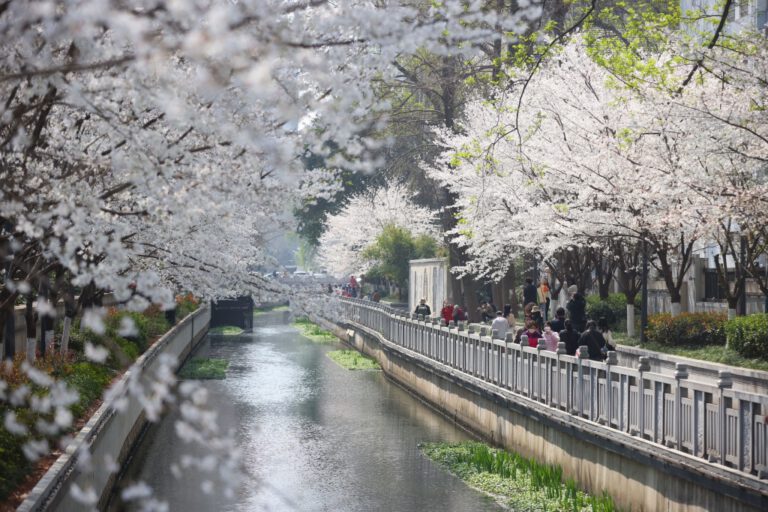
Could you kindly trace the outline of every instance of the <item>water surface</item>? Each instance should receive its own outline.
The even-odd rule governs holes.
[[[465,432],[387,379],[382,372],[353,372],[341,368],[324,355],[339,346],[312,343],[287,324],[287,313],[275,313],[256,316],[254,332],[238,336],[209,336],[198,351],[199,356],[225,358],[231,361],[226,380],[205,382],[221,428],[234,430],[247,476],[236,497],[227,499],[216,490],[206,495],[200,488],[207,476],[190,469],[179,480],[168,471],[171,462],[180,460],[186,447],[175,437],[173,412],[147,434],[120,485],[139,478],[153,487],[157,498],[168,501],[171,510],[190,512],[215,510],[252,511],[300,510],[305,511],[427,511],[452,512],[500,510],[486,497],[470,488],[419,453],[418,442],[467,440]]]

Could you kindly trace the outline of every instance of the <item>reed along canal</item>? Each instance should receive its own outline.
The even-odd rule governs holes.
[[[208,335],[195,356],[228,359],[229,365],[225,380],[202,380],[209,393],[209,403],[217,411],[219,428],[234,431],[244,465],[245,479],[234,498],[227,498],[215,491],[206,494],[202,489],[206,476],[190,469],[177,479],[168,467],[184,455],[185,445],[174,432],[174,411],[149,429],[125,470],[118,487],[140,480],[154,488],[155,497],[168,503],[170,510],[187,512],[219,510],[244,511],[428,511],[451,512],[500,510],[488,497],[472,489],[428,459],[419,451],[418,442],[455,442],[470,438],[463,430],[387,379],[381,371],[350,371],[341,367],[324,354],[344,347],[337,343],[323,344],[308,340],[290,325],[287,312],[272,312],[255,316],[253,332],[234,336]]]

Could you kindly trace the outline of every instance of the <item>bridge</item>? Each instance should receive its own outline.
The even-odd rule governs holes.
[[[652,371],[647,357],[638,357],[636,366],[619,365],[616,352],[609,352],[606,362],[588,361],[586,347],[580,347],[576,356],[567,356],[562,342],[557,352],[513,343],[510,336],[505,340],[493,339],[488,328],[441,326],[437,318],[421,318],[381,304],[355,299],[343,299],[343,319],[335,322],[336,332],[360,350],[378,359],[389,376],[458,422],[495,443],[544,462],[562,465],[566,476],[574,478],[592,492],[607,491],[624,510],[768,510],[768,395],[735,385],[733,375],[722,368],[715,379],[704,377],[709,372],[678,362],[672,371]]]

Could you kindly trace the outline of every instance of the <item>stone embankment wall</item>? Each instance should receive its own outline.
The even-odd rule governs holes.
[[[84,505],[73,498],[71,491],[75,484],[82,490],[92,490],[98,498],[98,509],[104,509],[117,475],[104,470],[104,460],[112,460],[121,466],[146,422],[143,406],[137,399],[128,393],[126,384],[137,374],[141,384],[149,383],[160,366],[160,356],[171,356],[182,362],[194,349],[206,333],[210,322],[210,308],[204,307],[185,317],[142,355],[112,386],[123,386],[123,392],[114,399],[127,398],[127,405],[123,411],[118,413],[106,402],[98,409],[36,486],[17,510],[25,512],[48,510],[64,511],[85,510]],[[78,460],[82,448],[89,445],[92,463],[91,469],[84,469]]]

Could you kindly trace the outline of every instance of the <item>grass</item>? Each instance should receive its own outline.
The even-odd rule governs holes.
[[[254,309],[254,316],[259,316],[271,312],[276,312],[289,311],[289,305],[278,305],[276,306],[262,307]]]
[[[210,329],[209,332],[210,334],[231,336],[232,335],[238,335],[243,334],[244,330],[236,326],[219,326]]]
[[[344,368],[350,370],[380,370],[381,368],[377,362],[365,356],[354,350],[338,350],[336,351],[331,351],[326,354],[329,358]]]
[[[540,464],[535,461],[504,450],[491,448],[480,442],[468,441],[456,444],[442,443],[427,443],[419,446],[426,456],[440,464],[459,477],[471,487],[490,495],[500,504],[513,510],[542,510],[582,512],[612,512],[618,510],[612,499],[607,495],[593,496],[583,492],[573,480],[563,481],[562,467]]]
[[[228,361],[224,359],[200,358],[192,358],[183,366],[179,372],[179,377],[183,379],[208,380],[213,379],[220,380],[226,378],[226,371],[228,367]]]
[[[330,332],[322,328],[305,317],[295,318],[291,325],[299,330],[303,336],[317,343],[333,343],[338,341],[338,338]]]

